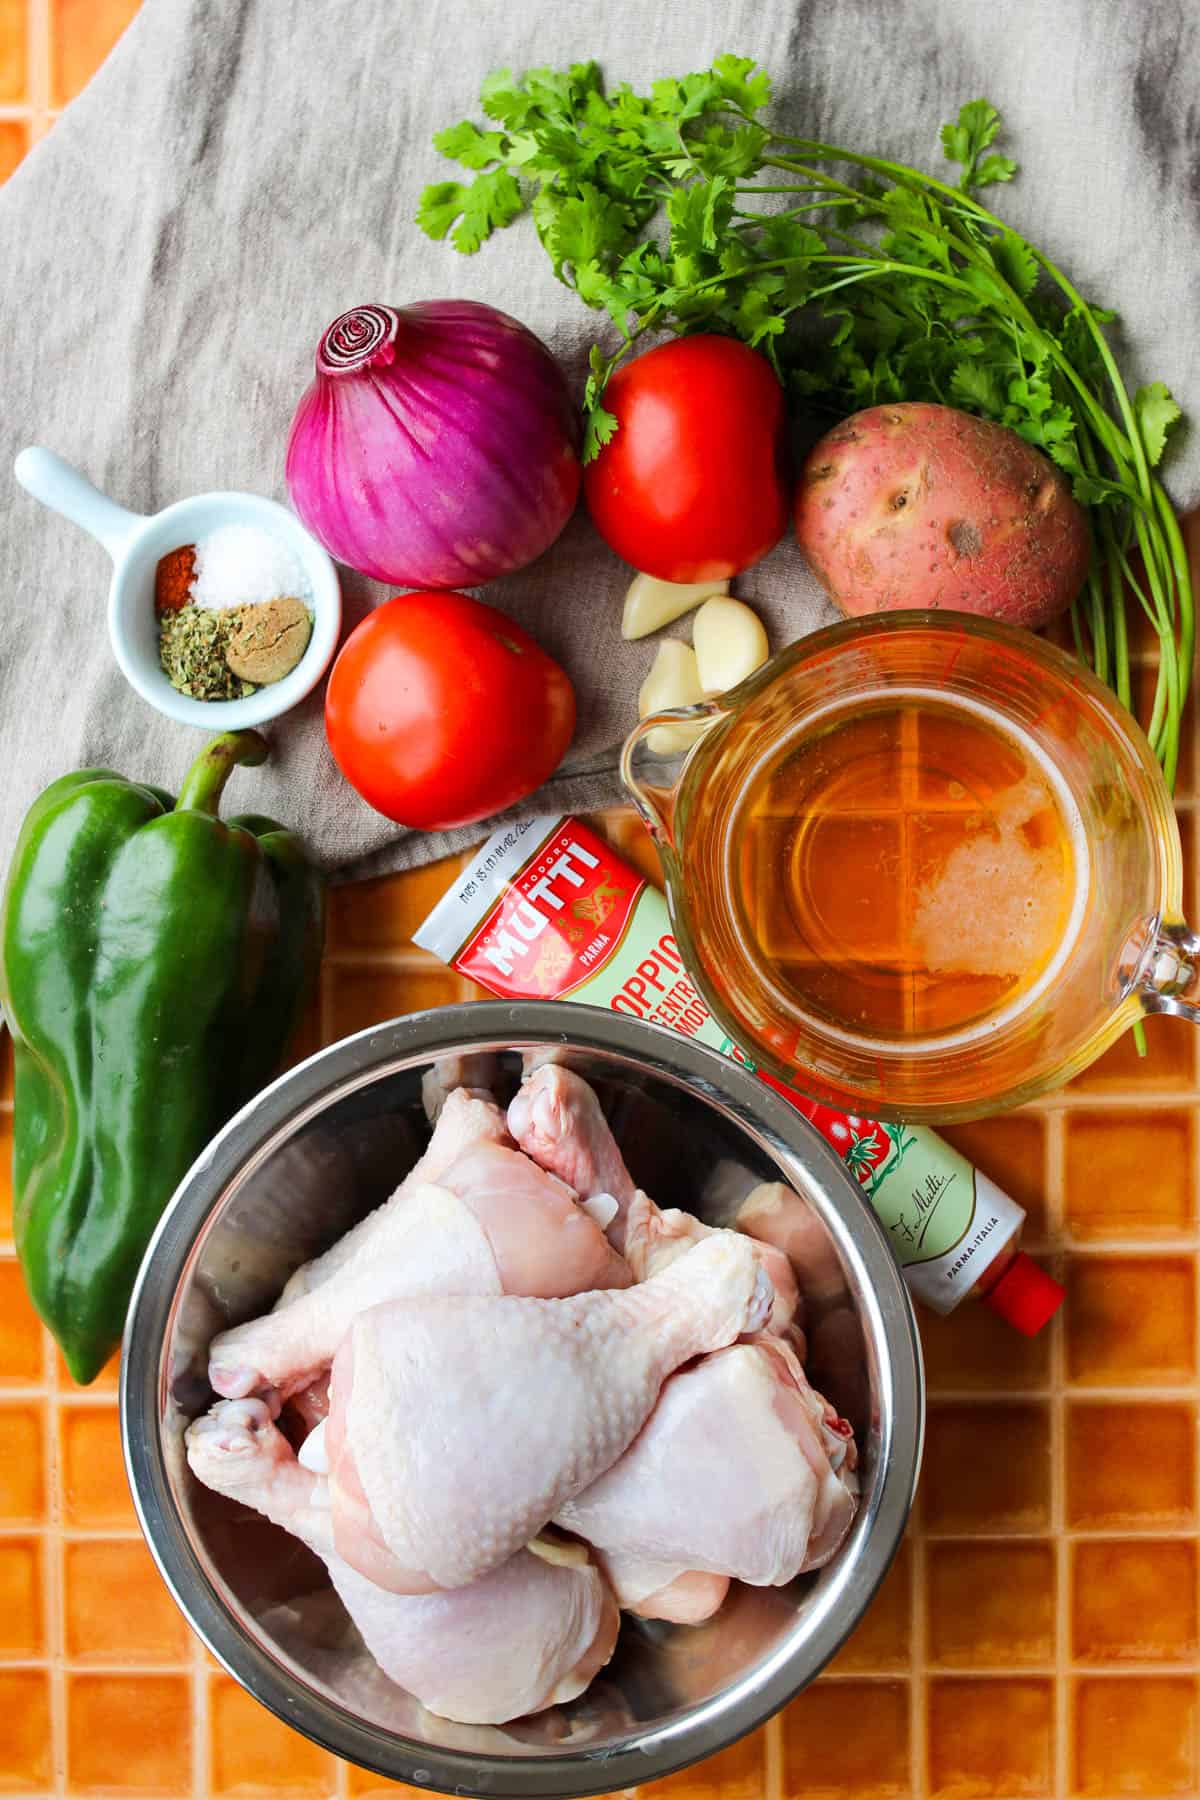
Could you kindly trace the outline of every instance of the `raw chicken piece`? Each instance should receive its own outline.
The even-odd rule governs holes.
[[[449,1099],[455,1092],[465,1089],[480,1098],[490,1098],[492,1089],[500,1074],[500,1061],[496,1054],[488,1052],[470,1052],[459,1055],[449,1055],[439,1058],[423,1076],[421,1089],[423,1108],[431,1124],[436,1123]]]
[[[381,1669],[431,1710],[463,1723],[500,1723],[576,1697],[611,1656],[620,1622],[616,1605],[598,1569],[583,1558],[549,1560],[525,1549],[476,1584],[447,1593],[406,1598],[382,1591],[346,1564],[334,1550],[327,1482],[301,1466],[260,1400],[224,1401],[189,1427],[186,1439],[189,1465],[208,1487],[257,1510],[307,1543],[325,1561],[334,1587]]]
[[[717,1231],[655,1278],[625,1292],[591,1292],[558,1301],[508,1297],[393,1301],[358,1318],[334,1359],[327,1438],[337,1551],[370,1579],[401,1593],[464,1585],[497,1566],[538,1533],[559,1508],[615,1462],[644,1424],[668,1375],[686,1361],[762,1325],[772,1296],[747,1238]]]
[[[370,1221],[371,1228],[330,1277],[286,1306],[219,1335],[210,1346],[209,1380],[217,1392],[231,1398],[272,1389],[283,1395],[305,1385],[330,1362],[353,1321],[369,1308],[396,1298],[421,1295],[527,1295],[551,1297],[630,1284],[632,1274],[591,1217],[576,1205],[571,1190],[516,1151],[492,1142],[478,1142],[441,1173],[440,1181],[404,1187]]]
[[[638,1191],[603,1114],[595,1091],[573,1070],[555,1061],[528,1064],[526,1078],[508,1108],[508,1130],[522,1151],[541,1166],[565,1181],[583,1198],[602,1191],[617,1200],[618,1211],[607,1231],[616,1248],[623,1252],[629,1209]]]
[[[297,1269],[283,1289],[275,1305],[278,1310],[329,1279],[348,1260],[359,1252],[414,1188],[424,1183],[435,1183],[469,1149],[488,1142],[512,1147],[504,1115],[489,1093],[461,1088],[448,1095],[439,1109],[433,1133],[422,1156],[387,1201],[337,1240],[326,1252]]]
[[[509,1131],[526,1155],[570,1185],[584,1200],[599,1192],[612,1196],[619,1209],[607,1228],[610,1241],[622,1252],[639,1282],[662,1269],[713,1229],[680,1208],[662,1210],[633,1183],[593,1089],[577,1073],[559,1063],[536,1065],[511,1103],[508,1112]],[[801,1300],[790,1261],[767,1242],[756,1252],[776,1294],[768,1329],[781,1333],[791,1327]]]
[[[736,1577],[754,1585],[780,1585],[828,1560],[849,1530],[856,1508],[855,1453],[849,1428],[809,1385],[797,1360],[784,1341],[765,1335],[750,1344],[738,1344],[707,1356],[666,1383],[654,1412],[624,1456],[588,1488],[558,1507],[554,1521],[610,1556],[643,1559],[689,1570]]]
[[[792,1188],[781,1182],[760,1183],[742,1201],[735,1219],[737,1229],[786,1256],[797,1278],[802,1275],[808,1300],[819,1304],[828,1296],[844,1297],[846,1282],[830,1236],[817,1215]]]
[[[699,1624],[712,1617],[724,1602],[730,1583],[728,1577],[684,1569],[678,1566],[626,1555],[620,1552],[607,1553],[596,1551],[597,1560],[612,1588],[621,1609],[642,1617],[683,1624]]]

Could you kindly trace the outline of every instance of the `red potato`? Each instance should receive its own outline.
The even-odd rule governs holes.
[[[802,468],[795,501],[795,527],[800,548],[837,605],[849,616],[906,608],[933,608],[981,614],[1035,630],[1069,608],[1086,578],[1091,548],[1087,519],[1060,471],[1014,431],[949,407],[923,403],[900,403],[867,409],[843,421],[813,447]]]

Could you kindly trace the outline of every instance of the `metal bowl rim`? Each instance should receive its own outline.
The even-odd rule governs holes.
[[[366,1029],[312,1055],[262,1091],[223,1128],[179,1184],[147,1248],[129,1305],[121,1363],[119,1407],[126,1470],[139,1523],[162,1577],[191,1627],[221,1665],[267,1708],[331,1752],[410,1785],[485,1795],[544,1797],[601,1794],[659,1778],[717,1751],[769,1718],[824,1667],[853,1629],[890,1566],[907,1522],[920,1466],[924,1425],[924,1369],[912,1304],[882,1227],[831,1149],[782,1098],[733,1060],[670,1030],[599,1008],[544,1002],[471,1002],[416,1013]],[[644,1065],[658,1078],[698,1091],[784,1166],[797,1165],[840,1252],[852,1265],[880,1358],[879,1387],[892,1408],[880,1421],[882,1471],[858,1555],[844,1564],[799,1645],[786,1641],[741,1679],[667,1723],[609,1749],[507,1756],[473,1753],[419,1742],[370,1723],[291,1674],[232,1614],[201,1564],[171,1495],[159,1423],[166,1382],[162,1353],[178,1303],[181,1280],[217,1201],[248,1159],[352,1091],[441,1054],[540,1042]]]

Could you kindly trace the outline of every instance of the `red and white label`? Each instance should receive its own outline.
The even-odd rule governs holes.
[[[582,823],[572,819],[540,846],[523,868],[508,877],[508,884],[477,930],[454,956],[455,967],[491,990],[507,997],[559,998],[572,992],[602,967],[624,935],[645,881]]]

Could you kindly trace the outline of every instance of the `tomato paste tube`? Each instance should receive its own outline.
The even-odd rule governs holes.
[[[754,1068],[748,1057],[714,1020],[682,963],[663,896],[581,820],[543,816],[504,827],[488,840],[414,936],[416,943],[503,998],[558,999],[600,1006],[669,1027]],[[886,1229],[911,1291],[938,1312],[946,1314],[970,1293],[982,1298],[1018,1329],[1032,1335],[1061,1304],[1063,1289],[1016,1247],[1025,1214],[1009,1197],[937,1134],[921,1126],[878,1123],[825,1106],[756,1071],[811,1122],[843,1160]]]

